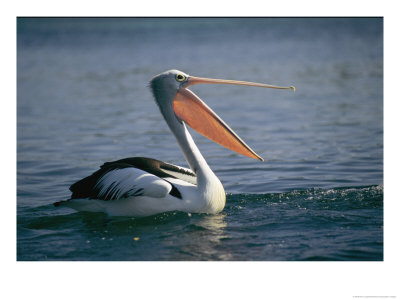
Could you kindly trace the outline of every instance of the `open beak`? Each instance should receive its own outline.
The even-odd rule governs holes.
[[[263,159],[252,150],[226,123],[194,93],[187,88],[194,85],[207,83],[212,84],[224,84],[241,85],[279,89],[289,89],[296,90],[293,86],[287,87],[283,87],[259,83],[240,81],[216,79],[202,78],[190,76],[186,82],[180,87],[173,101],[173,108],[174,112],[178,118],[186,123],[192,128],[201,134],[215,142],[233,151],[246,156],[263,161]]]

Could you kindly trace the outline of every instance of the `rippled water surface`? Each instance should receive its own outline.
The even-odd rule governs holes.
[[[383,260],[383,65],[382,20],[378,18],[237,19],[35,19],[19,18],[18,22],[17,107],[17,260]],[[223,183],[227,194],[227,204],[223,212],[217,215],[190,214],[172,212],[142,219],[112,218],[97,213],[78,213],[66,208],[55,208],[51,203],[70,197],[69,185],[96,170],[103,162],[131,156],[146,156],[186,166],[183,156],[160,114],[148,87],[148,81],[155,75],[172,67],[197,76],[244,80],[296,86],[296,92],[218,85],[192,87],[194,91],[264,159],[263,163],[238,155],[193,132],[194,139],[213,170]]]

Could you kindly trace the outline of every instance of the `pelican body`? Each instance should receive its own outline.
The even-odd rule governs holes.
[[[56,202],[54,206],[66,206],[79,211],[102,212],[112,216],[124,216],[143,217],[170,211],[181,211],[191,213],[199,213],[216,214],[222,211],[225,205],[226,199],[224,188],[220,181],[210,168],[194,142],[188,130],[187,125],[213,141],[240,154],[262,161],[263,159],[259,156],[214,112],[196,95],[188,89],[191,85],[208,83],[219,84],[229,84],[255,86],[267,88],[294,89],[294,87],[282,87],[265,84],[241,81],[214,79],[194,77],[177,70],[169,70],[154,77],[150,82],[150,86],[159,109],[180,147],[190,168],[185,168],[146,157],[133,157],[105,163],[93,174],[71,185],[70,189],[72,193],[71,198],[65,201]]]

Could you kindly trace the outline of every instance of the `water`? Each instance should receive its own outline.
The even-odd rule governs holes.
[[[382,18],[314,18],[140,19],[18,19],[17,106],[17,260],[352,260],[383,260],[383,47]],[[218,85],[193,87],[193,91],[215,110],[266,162],[261,163],[236,154],[193,132],[194,139],[213,170],[223,183],[227,194],[227,204],[223,212],[217,215],[190,214],[172,212],[141,219],[108,217],[102,214],[75,212],[66,208],[54,208],[51,203],[70,197],[69,185],[94,171],[104,162],[131,156],[146,156],[185,166],[184,158],[161,116],[148,88],[148,81],[155,75],[172,67],[197,76],[254,81],[280,85],[296,85],[296,92]]]

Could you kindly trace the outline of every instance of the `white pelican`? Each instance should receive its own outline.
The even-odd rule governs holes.
[[[69,200],[56,202],[54,206],[65,206],[80,211],[103,212],[112,216],[125,216],[142,217],[169,211],[181,211],[191,213],[201,213],[216,214],[224,209],[226,198],[224,189],[220,181],[212,171],[197,147],[187,129],[186,124],[211,140],[240,154],[263,161],[233,130],[196,95],[188,89],[192,85],[205,83],[243,85],[268,88],[285,89],[294,89],[294,87],[282,87],[265,84],[241,81],[202,78],[194,77],[177,70],[170,70],[156,76],[151,80],[150,85],[155,99],[164,118],[175,137],[191,169],[181,167],[149,158],[139,157],[127,158],[116,161],[104,163],[99,170],[87,177],[71,185],[72,196]]]

